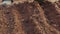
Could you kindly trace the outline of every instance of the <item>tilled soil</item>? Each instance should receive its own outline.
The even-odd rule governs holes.
[[[44,3],[44,4],[40,6],[39,3],[35,2],[31,3],[26,3],[28,2],[20,4],[15,4],[11,6],[3,6],[5,5],[0,6],[0,34],[60,34],[60,24],[59,26],[60,22],[60,17],[59,19],[60,15],[58,11],[57,13],[57,11],[53,4],[49,3]]]
[[[60,8],[56,8],[55,5],[47,2],[45,3],[42,5],[41,5],[44,10],[46,18],[48,19],[50,25],[54,26],[56,28],[60,31]],[[58,7],[60,7],[60,6],[58,2]]]

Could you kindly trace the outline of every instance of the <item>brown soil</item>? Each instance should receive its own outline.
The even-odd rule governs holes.
[[[3,5],[1,6],[0,7],[0,34],[60,34],[60,14],[59,13],[60,11],[58,11],[59,9],[56,10],[56,9],[53,4],[49,3],[44,3],[44,4],[40,6],[39,3],[35,2],[31,3],[27,3],[19,4],[15,4],[11,6],[7,6],[9,7]]]

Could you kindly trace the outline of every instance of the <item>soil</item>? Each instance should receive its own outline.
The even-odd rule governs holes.
[[[0,34],[60,34],[60,14],[59,11],[60,13],[59,8],[57,8],[56,9],[55,4],[52,4],[48,2],[39,4],[38,2],[28,3],[26,2],[24,3],[20,4],[22,3],[11,5],[13,6],[1,5],[0,8]],[[58,6],[60,5],[58,4],[57,4]]]

